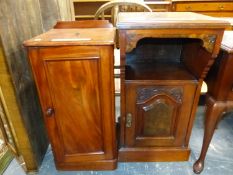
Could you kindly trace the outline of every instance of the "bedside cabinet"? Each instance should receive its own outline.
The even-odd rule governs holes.
[[[111,28],[95,28],[91,29],[53,29],[48,32],[23,43],[27,49],[28,55],[36,83],[44,116],[44,119],[51,144],[57,169],[66,170],[111,170],[116,168],[117,159],[116,154],[115,122],[114,91],[114,60],[113,56],[115,29]]]
[[[185,12],[176,12],[132,13],[120,13],[118,17],[117,25],[119,32],[121,63],[121,104],[119,161],[181,161],[188,160],[190,152],[188,145],[194,118],[200,94],[202,82],[219,51],[222,36],[227,23],[210,17],[198,14]]]

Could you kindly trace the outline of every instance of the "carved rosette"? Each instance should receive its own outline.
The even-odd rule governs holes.
[[[142,87],[137,89],[137,102],[138,104],[142,103],[146,100],[156,95],[167,94],[169,96],[173,97],[177,102],[182,103],[183,92],[183,88],[181,87],[176,87],[158,86],[155,86],[151,87]]]

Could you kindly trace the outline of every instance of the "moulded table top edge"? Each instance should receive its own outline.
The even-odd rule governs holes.
[[[194,28],[192,29],[199,28],[225,28],[230,26],[230,22],[222,20],[212,17],[191,12],[122,12],[118,14],[117,23],[117,28],[122,29],[138,29],[159,28]]]

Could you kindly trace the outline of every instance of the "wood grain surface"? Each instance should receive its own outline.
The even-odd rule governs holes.
[[[43,34],[24,42],[24,46],[59,46],[64,45],[62,46],[69,45],[111,45],[114,43],[115,33],[115,28],[93,28],[83,29],[79,28],[81,29],[52,29],[46,33]]]
[[[121,12],[118,16],[117,23],[117,27],[120,29],[127,29],[152,28],[225,28],[230,25],[229,24],[228,22],[224,21],[208,16],[190,12],[136,12]]]

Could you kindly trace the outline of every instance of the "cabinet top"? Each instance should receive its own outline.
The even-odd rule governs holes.
[[[37,36],[31,39],[26,41],[23,43],[25,47],[32,46],[55,46],[76,45],[112,45],[114,44],[115,32],[115,28],[87,28],[85,29],[52,29],[47,32]]]
[[[225,31],[224,34],[223,39],[221,44],[221,48],[229,53],[233,53],[233,31]]]
[[[123,13],[119,13],[117,21],[117,27],[120,29],[138,29],[159,28],[172,28],[176,29],[181,28],[225,28],[230,25],[229,22],[217,19],[218,18],[211,17],[204,15],[199,14],[190,12],[121,12]]]

